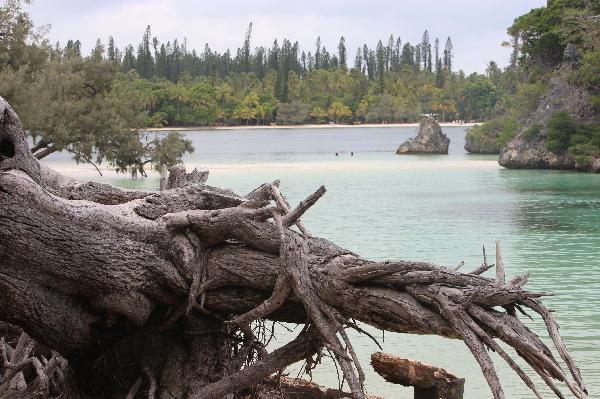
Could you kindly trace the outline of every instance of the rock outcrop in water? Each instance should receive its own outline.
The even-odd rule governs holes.
[[[527,121],[519,130],[515,138],[510,141],[505,148],[501,148],[499,164],[507,168],[522,169],[572,169],[600,172],[600,158],[594,158],[584,165],[579,163],[573,155],[566,151],[555,153],[547,149],[548,135],[547,128],[552,115],[556,112],[562,111],[567,112],[577,123],[597,123],[598,117],[595,113],[587,91],[572,85],[563,77],[559,76],[550,79],[550,90],[542,99],[536,110]]]
[[[465,143],[464,148],[467,152],[475,154],[499,154],[500,150],[500,146],[499,146],[495,136],[491,137],[483,135],[476,135],[467,133],[465,137]]]
[[[421,123],[419,127],[419,131],[416,137],[408,139],[407,141],[400,145],[396,152],[397,155],[408,154],[448,154],[448,150],[450,139],[443,133],[439,124],[431,117],[426,117]]]

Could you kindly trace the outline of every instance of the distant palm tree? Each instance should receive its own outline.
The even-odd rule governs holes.
[[[148,88],[149,89],[144,89],[140,91],[140,98],[145,108],[149,110],[153,108],[157,105],[158,100],[158,96],[153,90]]]
[[[169,86],[169,99],[177,101],[176,116],[176,126],[179,126],[180,116],[180,106],[181,102],[186,102],[190,101],[191,97],[191,93],[189,88],[179,83]]]
[[[217,86],[216,85],[215,92],[215,97],[220,104],[221,108],[224,108],[225,104],[225,102],[229,100],[233,93],[233,89],[232,88],[229,84],[225,83]]]

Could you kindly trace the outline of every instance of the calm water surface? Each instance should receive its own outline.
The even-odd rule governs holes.
[[[240,193],[248,192],[265,181],[282,180],[282,189],[292,202],[298,202],[323,183],[329,191],[303,219],[312,234],[326,237],[370,259],[420,259],[452,266],[465,260],[467,270],[481,264],[481,246],[485,245],[493,257],[494,240],[501,239],[508,276],[530,272],[530,288],[552,291],[558,295],[545,300],[556,312],[562,334],[580,367],[592,397],[600,397],[600,197],[600,175],[547,171],[513,171],[500,168],[494,156],[470,156],[463,151],[464,128],[443,128],[451,139],[450,154],[446,156],[395,156],[394,151],[401,142],[415,134],[415,128],[371,128],[235,130],[185,133],[193,141],[196,152],[184,160],[188,167],[205,166],[211,170],[209,184],[231,188]],[[466,379],[466,398],[487,398],[491,396],[477,365],[464,344],[442,338],[375,332],[386,352],[438,365]],[[101,178],[89,167],[77,166],[64,154],[55,154],[46,161],[49,165],[77,178],[108,182],[124,187],[157,188],[158,176],[135,180],[109,171]],[[412,390],[388,383],[373,372],[368,371],[367,386],[370,393],[390,398],[412,398]],[[532,398],[517,376],[495,357],[508,398]],[[354,342],[365,369],[369,369],[369,355],[379,349],[367,338],[355,335]],[[324,364],[315,375],[314,381],[331,386],[337,385],[336,370],[331,364]],[[280,344],[294,335],[279,326]],[[541,333],[545,332],[539,323],[529,325]]]

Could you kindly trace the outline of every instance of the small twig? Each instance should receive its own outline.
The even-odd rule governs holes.
[[[169,309],[168,319],[159,326],[159,331],[163,331],[174,323],[184,314],[188,315],[190,311],[198,306],[197,300],[200,295],[201,301],[199,307],[204,311],[205,292],[211,286],[211,282],[208,278],[207,273],[207,266],[210,255],[214,247],[202,248],[202,243],[198,236],[190,230],[186,230],[185,235],[195,251],[194,259],[192,261],[195,265],[193,272],[192,283],[188,292],[188,299],[186,303],[178,308],[173,312]]]
[[[457,271],[465,265],[465,263],[466,262],[462,261],[454,268],[454,271]]]
[[[191,286],[188,295],[188,302],[186,310],[186,315],[190,312],[199,295],[203,295],[205,291],[202,286],[207,281],[207,267],[209,258],[212,251],[211,247],[206,248],[203,250],[201,241],[196,234],[189,231],[185,232],[190,242],[194,247],[196,251],[194,262],[196,265],[194,272]]]
[[[380,350],[383,350],[382,346],[374,336],[365,330],[359,327],[356,323],[348,321],[347,325],[351,328],[362,334],[366,335],[368,337],[377,345]]]
[[[284,210],[286,214],[290,213],[290,207],[288,202],[281,192],[278,187],[272,184],[271,189],[273,195],[279,207]],[[310,234],[306,228],[300,220],[296,220],[295,223],[305,237],[310,237]]]
[[[144,373],[148,379],[149,382],[148,399],[154,399],[156,390],[156,380],[152,372],[148,367],[144,367],[143,370]]]
[[[268,346],[274,337],[275,335],[275,322],[272,322],[271,326],[270,333],[269,337],[265,340],[264,345],[266,347]]]
[[[506,361],[508,365],[512,368],[531,391],[535,394],[538,399],[543,399],[531,380],[521,368],[481,327],[477,323],[472,320],[466,312],[460,312],[458,317],[480,337],[486,345],[494,351],[499,354],[500,357]]]
[[[324,186],[322,186],[299,204],[295,209],[288,213],[283,217],[283,222],[284,226],[288,227],[294,223],[311,207],[325,194],[326,190]],[[303,232],[306,237],[310,236]]]
[[[520,313],[528,318],[533,321],[533,317],[526,312],[519,304],[514,304],[514,306]]]
[[[278,209],[271,208],[270,210],[279,234],[282,244],[285,239],[285,232],[284,230],[282,218],[280,214],[277,210]]]
[[[560,335],[558,325],[550,311],[546,308],[537,299],[528,299],[522,302],[523,304],[542,316],[543,319],[547,327],[548,332],[554,343],[561,357],[568,367],[578,386],[574,387],[565,376],[565,382],[573,393],[582,395],[578,397],[583,397],[582,393],[587,394],[587,389],[583,381],[579,371],[561,336]]]
[[[524,359],[527,363],[542,379],[547,385],[555,394],[559,399],[566,399],[562,392],[558,388],[554,383],[547,373],[546,373],[528,357],[524,357]]]
[[[131,387],[128,393],[125,398],[126,399],[134,399],[136,395],[140,388],[142,381],[142,377],[140,376]]]
[[[475,332],[458,317],[456,310],[452,308],[443,298],[439,298],[439,303],[445,315],[451,323],[460,334],[463,340],[477,361],[492,392],[494,399],[504,399],[505,397],[499,379],[492,361],[487,351]]]
[[[505,273],[504,266],[502,260],[501,250],[500,245],[500,241],[496,241],[496,284],[499,285],[504,285],[505,283]]]
[[[485,248],[485,246],[483,246],[483,257],[484,259],[482,265],[473,271],[468,274],[471,274],[476,275],[480,275],[495,266],[494,264],[488,265],[487,260]]]
[[[347,334],[343,328],[340,329],[340,333],[346,345],[346,348],[351,355],[353,362],[358,373],[360,387],[364,390],[365,375],[361,365],[351,342]]]
[[[228,321],[228,323],[235,324],[239,326],[249,323],[253,321],[267,316],[279,308],[286,300],[292,290],[289,278],[286,273],[280,273],[276,281],[276,284],[270,297],[259,305],[251,310]]]
[[[340,379],[340,371],[335,357],[332,353],[328,348],[324,348],[326,349],[331,360],[332,360],[336,370],[336,372],[338,383],[338,390],[341,391],[343,390],[344,380],[343,375]]]
[[[269,375],[305,358],[306,354],[315,351],[321,345],[315,330],[309,330],[303,332],[292,341],[280,348],[275,350],[257,362],[231,374],[225,376],[221,379],[190,392],[189,397],[197,399],[210,399],[223,397],[242,388],[253,384],[261,380]]]
[[[509,289],[517,289],[522,287],[528,282],[529,274],[530,273],[526,273],[524,274],[518,275],[513,278],[508,284]]]
[[[81,157],[87,162],[94,166],[97,171],[100,175],[100,176],[104,176],[103,175],[98,166],[92,161],[88,157],[84,156]]]

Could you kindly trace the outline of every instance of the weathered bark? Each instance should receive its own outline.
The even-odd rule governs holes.
[[[0,319],[21,327],[38,342],[60,352],[70,363],[65,376],[64,397],[127,397],[204,398],[242,393],[279,370],[304,357],[310,370],[317,364],[322,350],[327,349],[339,364],[353,397],[362,399],[364,375],[344,328],[358,328],[354,320],[390,331],[437,335],[464,340],[480,364],[495,398],[505,397],[486,349],[496,350],[535,392],[532,382],[495,341],[504,341],[552,386],[552,379],[565,382],[576,398],[587,397],[583,382],[559,334],[553,318],[538,300],[544,293],[523,290],[524,276],[506,283],[499,267],[496,280],[479,275],[488,265],[469,275],[428,263],[407,261],[371,262],[322,238],[311,237],[299,219],[326,191],[321,187],[293,210],[278,189],[278,182],[266,183],[245,196],[205,185],[200,175],[172,179],[172,188],[159,193],[129,191],[88,183],[77,184],[40,166],[28,150],[20,123],[6,102],[0,99],[2,152],[0,159]],[[266,353],[265,344],[268,338],[260,327],[265,319],[306,324],[301,336],[273,353]],[[568,371],[564,371],[545,344],[517,318],[515,311],[526,307],[541,315]],[[46,396],[27,372],[24,384]],[[12,366],[0,367],[1,379]],[[303,234],[288,227],[296,224]]]

